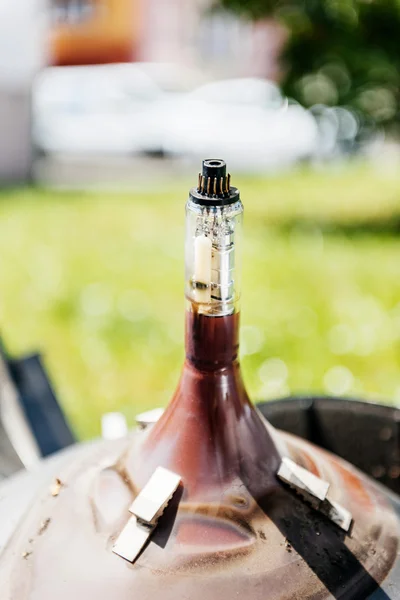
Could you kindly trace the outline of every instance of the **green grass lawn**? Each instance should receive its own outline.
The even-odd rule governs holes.
[[[87,437],[99,434],[101,413],[120,409],[132,424],[137,411],[166,404],[174,391],[183,358],[183,261],[184,205],[189,181],[181,181],[161,192],[160,185],[142,193],[83,193],[33,189],[3,190],[0,195],[0,328],[10,350],[15,353],[38,349],[42,352],[60,399],[79,436]],[[243,271],[242,330],[242,361],[245,378],[253,400],[271,398],[294,392],[320,391],[396,401],[400,398],[400,238],[400,177],[387,176],[359,166],[335,172],[302,171],[269,179],[243,177],[234,181],[241,189],[246,212]]]

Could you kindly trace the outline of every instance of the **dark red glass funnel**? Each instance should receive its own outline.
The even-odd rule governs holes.
[[[221,499],[230,492],[230,487],[243,485],[249,488],[251,483],[252,494],[258,497],[265,495],[275,483],[275,477],[281,459],[273,438],[274,433],[250,402],[242,379],[238,357],[238,338],[239,314],[212,317],[189,310],[186,317],[186,358],[178,387],[168,408],[157,424],[152,428],[132,463],[133,475],[140,487],[144,484],[156,467],[160,465],[179,473],[182,477],[185,498],[211,500]]]

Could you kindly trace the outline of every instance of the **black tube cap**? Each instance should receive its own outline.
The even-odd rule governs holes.
[[[226,163],[221,159],[205,159],[202,164],[202,176],[208,178],[215,178],[218,180],[226,178]]]
[[[202,173],[199,174],[199,179],[197,188],[193,188],[190,192],[190,196],[193,201],[198,204],[212,206],[221,206],[234,203],[239,200],[239,191],[235,188],[230,186],[230,174],[227,174],[227,169],[225,161],[221,159],[205,159],[202,164]]]

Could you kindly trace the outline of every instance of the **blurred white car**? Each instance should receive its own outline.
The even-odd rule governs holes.
[[[172,106],[168,105],[164,106],[164,113],[159,105],[153,119],[158,119],[158,127],[164,129],[164,149],[167,154],[179,155],[198,160],[206,156],[222,156],[236,170],[274,170],[287,167],[301,160],[312,157],[318,148],[318,127],[313,116],[298,104],[283,97],[275,84],[265,80],[252,78],[242,78],[209,83],[184,96]]]
[[[154,105],[158,102],[174,98],[193,88],[193,81],[198,78],[191,70],[168,64],[136,63],[134,64],[117,64],[101,66],[59,67],[48,68],[39,74],[34,85],[33,98],[33,138],[35,147],[46,153],[101,154],[119,154],[123,155],[140,152],[160,151],[161,133],[153,125]]]
[[[183,157],[197,161],[207,156],[223,156],[235,170],[260,170],[284,168],[313,155],[318,147],[318,128],[314,117],[299,105],[284,98],[275,84],[265,80],[250,78],[224,80],[206,84],[194,89],[194,83],[202,79],[194,71],[175,65],[148,63],[136,63],[100,66],[49,68],[38,75],[34,90],[33,113],[33,134],[35,146],[44,153],[124,155],[159,152],[168,155]]]

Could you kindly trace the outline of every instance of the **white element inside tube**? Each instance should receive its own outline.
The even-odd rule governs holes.
[[[200,303],[206,303],[210,302],[211,296],[211,280],[212,258],[212,243],[210,238],[204,235],[200,235],[195,238],[194,251],[194,274],[193,278],[194,288],[194,299]]]

